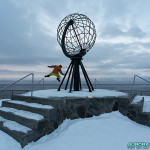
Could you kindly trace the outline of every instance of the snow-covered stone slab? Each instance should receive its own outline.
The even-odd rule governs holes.
[[[0,116],[0,121],[3,122],[3,126],[8,128],[10,130],[21,131],[19,132],[27,133],[32,130],[32,129],[22,125],[16,122],[9,120],[6,119]]]
[[[0,116],[0,122],[4,122],[6,119]]]
[[[1,106],[3,101],[8,101],[12,99],[0,99],[0,108]]]
[[[34,97],[48,98],[53,97],[106,97],[110,96],[112,97],[127,96],[127,93],[121,92],[114,90],[99,89],[95,89],[93,92],[89,92],[89,90],[88,89],[84,89],[81,91],[72,91],[70,94],[69,90],[63,90],[63,89],[59,91],[56,90],[58,89],[51,89],[47,90],[42,90],[34,91],[33,94]],[[29,93],[21,94],[24,96],[31,96],[31,92],[27,92]]]
[[[132,102],[131,104],[137,104],[142,100],[143,96],[136,96]]]
[[[11,100],[11,101],[8,102],[10,103],[19,104],[27,106],[36,108],[49,109],[53,109],[53,107],[49,105],[44,105],[36,103],[30,103],[22,101],[15,100]]]
[[[136,104],[141,101],[143,97],[144,97],[143,111],[144,112],[150,112],[150,96],[140,96],[136,96],[131,104]]]
[[[1,107],[0,110],[7,112],[10,112],[16,115],[26,118],[36,120],[41,120],[45,118],[41,115],[34,113],[22,110],[15,109],[13,108],[5,107]]]

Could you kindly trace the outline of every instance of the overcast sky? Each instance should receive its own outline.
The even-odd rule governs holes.
[[[79,13],[87,15],[94,23],[96,27],[97,35],[96,43],[83,59],[84,64],[90,77],[92,80],[96,78],[100,81],[131,81],[135,74],[139,75],[148,79],[150,78],[150,0],[0,0],[0,80],[6,80],[17,79],[31,72],[35,73],[35,77],[40,79],[51,71],[47,67],[48,65],[57,64],[63,64],[63,72],[65,72],[70,62],[70,61],[63,53],[57,41],[57,28],[62,19],[68,15],[74,13]]]

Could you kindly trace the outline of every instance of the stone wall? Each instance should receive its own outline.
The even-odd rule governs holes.
[[[93,98],[63,98],[57,99],[57,109],[59,110],[58,125],[66,118],[69,119],[86,118],[94,116],[97,116],[104,113],[107,113],[118,110],[122,113],[125,114],[124,111],[129,105],[131,101],[132,97],[132,95],[127,95],[129,96],[121,97],[111,97]]]

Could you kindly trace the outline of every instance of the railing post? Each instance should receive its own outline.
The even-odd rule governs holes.
[[[41,79],[40,79],[36,85],[35,87],[34,85],[34,90],[36,89],[37,85],[40,85],[38,84],[42,82],[42,86],[41,84],[43,90],[45,89],[44,85],[45,87],[44,82],[44,78],[43,78]]]
[[[96,77],[95,79],[95,90],[96,88]]]
[[[12,97],[13,95],[13,89],[12,91]]]
[[[132,87],[132,95],[133,93],[135,81],[136,74],[135,76],[134,74],[134,77]]]
[[[34,74],[32,72],[32,85],[31,94],[31,98],[33,95],[33,91],[34,79]]]
[[[44,89],[44,77],[43,79],[43,91]]]
[[[134,75],[133,83],[132,88],[132,95],[133,93],[135,81],[135,77],[137,77],[149,83],[150,83],[150,81],[147,80],[137,75]],[[141,90],[141,95],[143,95],[143,92]]]

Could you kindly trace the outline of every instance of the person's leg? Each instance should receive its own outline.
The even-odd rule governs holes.
[[[53,74],[51,73],[47,75],[45,75],[45,77],[49,77]]]
[[[49,75],[45,75],[44,77],[49,77]]]
[[[58,81],[60,82],[60,75],[58,73],[56,76]]]
[[[60,82],[60,78],[61,78],[59,74],[51,73],[47,75],[44,77],[56,76],[58,81]]]
[[[58,78],[57,79],[60,83],[60,78]]]

